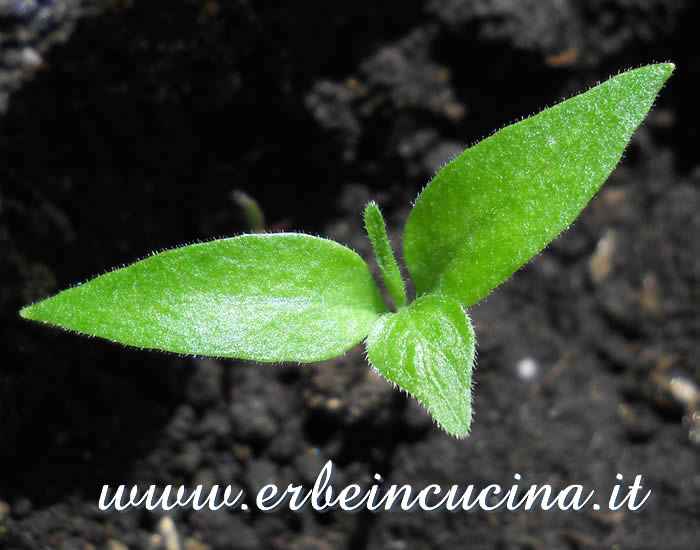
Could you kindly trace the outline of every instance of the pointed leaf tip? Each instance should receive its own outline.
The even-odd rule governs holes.
[[[674,71],[676,67],[675,63],[669,62],[665,62],[667,63],[663,63],[659,64],[659,67],[664,69],[665,73],[665,79],[668,79]]]
[[[458,303],[451,298],[442,296],[424,296],[395,313],[385,314],[375,322],[366,341],[368,356],[371,364],[386,378],[418,399],[428,410],[435,420],[445,431],[457,437],[467,437],[471,423],[471,380],[475,351],[474,332],[469,318]]]
[[[404,230],[404,259],[419,296],[429,294],[451,295],[467,308],[482,299],[540,251],[573,222],[616,166],[632,135],[652,106],[657,94],[674,69],[673,63],[662,63],[624,72],[603,83],[520,122],[506,127],[467,150],[443,168],[418,197]]]
[[[301,234],[280,233],[248,235],[186,246],[159,253],[124,268],[113,271],[20,310],[22,317],[141,348],[158,349],[178,353],[249,359],[266,362],[290,361],[303,362],[319,361],[337,356],[361,341],[380,313],[386,311],[380,293],[366,264],[355,252],[333,241]]]

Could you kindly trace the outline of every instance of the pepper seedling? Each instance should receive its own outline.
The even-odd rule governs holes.
[[[468,149],[443,167],[417,198],[403,232],[404,265],[415,286],[417,298],[409,304],[405,284],[388,239],[383,216],[373,201],[366,206],[365,223],[386,287],[393,301],[393,311],[387,308],[365,261],[352,250],[331,240],[299,233],[248,234],[164,251],[98,277],[20,310],[23,317],[132,346],[188,354],[236,358],[264,362],[314,362],[333,358],[365,340],[368,359],[382,376],[417,398],[445,431],[456,436],[467,436],[471,422],[471,382],[475,351],[475,335],[466,309],[485,297],[570,225],[615,168],[632,135],[646,115],[675,65],[666,62],[631,70],[526,119],[506,127]]]

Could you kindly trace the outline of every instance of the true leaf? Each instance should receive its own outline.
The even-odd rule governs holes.
[[[404,281],[401,276],[399,268],[394,256],[386,230],[385,222],[380,210],[376,203],[372,201],[366,205],[364,215],[365,227],[376,254],[377,262],[382,274],[385,285],[391,296],[396,307],[404,307],[407,303],[407,299]]]
[[[384,314],[373,326],[366,341],[369,362],[386,378],[411,394],[424,404],[437,423],[448,432],[457,436],[467,436],[471,421],[471,376],[474,359],[474,332],[468,316],[454,299],[444,296],[423,296],[397,312]]]
[[[540,251],[575,219],[616,166],[631,136],[651,107],[658,92],[675,68],[671,63],[648,66],[620,74],[586,92],[545,110],[530,118],[506,127],[464,152],[442,169],[420,195],[408,219],[404,232],[404,258],[418,294],[436,293],[454,296],[465,307],[476,303]]]
[[[267,362],[282,361],[312,362],[337,356],[362,340],[379,313],[386,311],[379,291],[365,262],[353,251],[333,241],[301,234],[260,234],[217,240],[169,250],[104,275],[23,309],[21,316],[137,347],[165,350],[179,353],[241,358]]]

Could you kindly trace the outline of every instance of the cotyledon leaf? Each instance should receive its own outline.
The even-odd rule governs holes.
[[[424,296],[393,313],[388,313],[380,317],[371,329],[366,342],[369,361],[384,377],[417,398],[427,409],[440,426],[450,434],[461,437],[468,435],[471,422],[471,378],[475,352],[475,336],[469,317],[454,299],[446,296]]]
[[[386,310],[376,284],[366,264],[359,255],[336,242],[303,234],[280,233],[248,235],[196,244],[161,252],[124,268],[113,271],[25,308],[20,313],[24,317],[138,347],[164,350],[178,353],[249,359],[266,362],[288,361],[307,362],[323,360],[339,355],[361,341],[378,315]]]
[[[604,83],[518,123],[506,127],[467,150],[444,167],[418,197],[404,230],[404,259],[419,296],[430,293],[451,295],[466,307],[478,302],[541,250],[573,221],[597,191],[617,164],[633,133],[645,117],[659,91],[674,69],[670,62],[642,67],[617,75]]]

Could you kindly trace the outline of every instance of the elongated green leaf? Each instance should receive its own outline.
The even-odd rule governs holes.
[[[632,134],[647,114],[658,92],[675,68],[671,63],[647,66],[618,75],[600,85],[529,118],[505,128],[467,150],[442,169],[417,199],[404,230],[404,258],[419,295],[433,293],[453,295],[463,306],[470,306],[484,297],[542,249],[572,222],[597,191],[617,164]]]
[[[405,306],[407,303],[406,288],[392,250],[387,233],[384,219],[376,203],[372,201],[366,205],[364,216],[365,226],[369,237],[375,251],[378,265],[382,273],[384,283],[388,290],[393,300],[394,304],[397,308]]]
[[[20,313],[25,317],[130,345],[182,353],[250,359],[269,362],[284,361],[310,362],[335,357],[362,340],[379,313],[386,311],[378,289],[366,264],[356,253],[333,241],[301,234],[262,234],[217,240],[162,252],[25,308]]]
[[[454,299],[444,296],[425,296],[394,313],[384,314],[372,328],[366,342],[370,362],[386,378],[414,396],[425,405],[438,424],[450,434],[461,437],[467,436],[471,422],[471,376],[474,358],[474,333],[470,320],[459,304]]]

